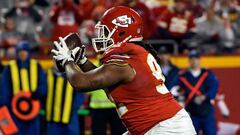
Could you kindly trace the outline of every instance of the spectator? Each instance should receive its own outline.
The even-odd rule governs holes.
[[[3,20],[4,19],[0,18],[0,58],[2,58],[5,54],[4,55],[5,51],[2,46],[2,33],[4,28],[3,27]]]
[[[8,9],[13,7],[14,5],[15,0],[1,0],[0,3],[0,13],[3,12],[1,13],[5,13]]]
[[[16,0],[15,7],[14,7],[8,11],[5,15],[5,17],[14,17],[14,18],[16,17],[17,19],[20,18],[20,20],[27,19],[31,19],[31,21],[32,21],[36,22],[36,23],[41,21],[41,16],[35,8],[34,5],[34,0]],[[30,21],[30,20],[27,20],[29,21]]]
[[[14,7],[8,11],[5,15],[5,19],[6,18],[10,17],[14,19],[15,22],[17,22],[16,29],[16,30],[22,34],[23,34],[23,39],[28,41],[31,45],[31,48],[36,47],[39,37],[36,31],[36,24],[40,22],[42,19],[41,15],[39,13],[35,8],[33,4],[34,4],[34,0],[16,0],[15,7]]]
[[[163,74],[164,75],[166,79],[165,82],[166,87],[170,90],[171,90],[173,83],[172,85],[173,80],[175,80],[178,76],[179,68],[171,63],[170,58],[171,55],[168,49],[164,46],[163,46],[158,49],[158,55],[160,59],[161,63],[160,64]]]
[[[91,13],[94,9],[95,3],[91,0],[80,0],[79,9],[79,11],[83,18],[83,20],[87,20],[92,19],[90,15],[88,14]]]
[[[189,0],[188,4],[187,9],[193,13],[195,14],[193,14],[194,18],[196,18],[201,17],[203,14],[204,9],[203,8],[201,4],[200,6],[200,2],[199,4],[198,0]]]
[[[125,4],[129,7],[130,7],[136,11],[137,11],[140,16],[142,17],[143,23],[143,29],[144,33],[143,35],[144,39],[148,39],[152,36],[156,29],[156,24],[153,13],[152,12],[145,4],[137,0],[138,1],[126,0],[125,0]]]
[[[192,13],[186,10],[186,2],[183,0],[175,0],[175,6],[172,8],[165,10],[162,14],[157,22],[158,27],[158,31],[163,39],[170,39],[174,40],[178,43],[181,44],[181,42],[185,39],[190,39],[194,34],[196,30],[195,24],[193,19]],[[185,48],[181,47],[180,46],[180,51],[181,51]]]
[[[45,7],[49,6],[50,2],[49,4],[49,0],[35,0],[35,3],[33,4],[40,6],[41,7]]]
[[[234,0],[221,0],[219,1],[215,1],[214,5],[214,9],[221,18],[222,18],[224,26],[226,33],[225,37],[226,36],[223,46],[223,51],[232,52],[234,47],[234,43],[233,42],[235,39],[235,34],[237,34],[238,33],[234,33],[234,24],[237,20],[239,17],[239,8],[238,1]]]
[[[102,14],[106,11],[106,7],[104,5],[100,4],[99,4],[97,5],[96,5],[92,12],[91,11],[91,15],[90,13],[92,19],[96,22],[98,22],[102,16]]]
[[[2,73],[4,66],[3,67],[2,63],[0,58],[0,79],[1,81]]]
[[[79,108],[83,103],[84,97],[84,95],[73,90],[72,86],[67,82],[67,79],[65,74],[58,71],[56,67],[54,66],[53,68],[49,69],[47,73],[48,79],[48,90],[46,102],[46,111],[47,131],[47,135],[79,135],[80,133],[79,129],[80,125],[78,119],[78,114],[77,112]]]
[[[239,15],[238,16],[239,9],[238,2],[235,0],[217,0],[219,1],[215,1],[213,6],[214,6],[213,8],[221,18],[227,17],[228,18],[230,22],[232,22],[236,21]]]
[[[198,0],[198,2],[201,6],[202,4],[202,7],[209,7],[214,5],[214,2],[217,0]]]
[[[218,89],[218,80],[217,80],[215,75],[212,71],[207,69],[201,68],[200,63],[200,54],[196,50],[192,50],[189,54],[189,62],[190,66],[186,71],[181,74],[178,80],[173,83],[176,84],[180,86],[180,89],[182,89],[184,94],[185,100],[185,107],[188,112],[189,112],[191,117],[193,121],[193,124],[197,133],[199,134],[199,131],[202,130],[204,135],[216,135],[216,122],[214,112],[214,108],[212,104],[211,105],[211,100],[215,99]]]
[[[9,62],[9,63],[4,69],[2,73],[2,78],[0,88],[1,86],[0,93],[1,97],[0,102],[0,106],[6,105],[10,111],[11,112],[13,112],[13,109],[11,104],[13,97],[17,96],[20,92],[25,91],[32,93],[32,95],[31,99],[39,100],[42,104],[43,102],[44,96],[46,95],[47,85],[45,73],[39,63],[35,60],[31,58],[29,45],[28,43],[23,41],[24,42],[20,42],[17,46],[17,55],[16,59]],[[11,114],[11,116],[16,124],[19,130],[19,132],[15,135],[22,135],[31,134],[40,135],[41,131],[40,130],[40,117],[39,115],[34,118],[30,120],[24,120],[20,117],[12,113]],[[26,115],[30,112],[23,112],[24,114],[25,115]],[[30,111],[31,111],[31,106],[29,110]]]
[[[7,51],[7,55],[10,56],[14,56],[15,54],[15,46],[22,40],[23,36],[22,34],[17,31],[16,30],[16,25],[13,19],[11,18],[6,18],[4,26],[4,31],[2,33],[2,37],[1,39],[2,45]]]
[[[155,18],[159,18],[164,11],[168,9],[168,8],[173,6],[173,2],[170,2],[170,0],[167,1],[163,0],[158,1],[160,0],[148,0],[146,3],[145,1],[146,5],[147,6],[151,9],[153,13]]]
[[[238,40],[240,37],[240,16],[239,16],[236,21],[232,23],[232,25],[235,35],[235,36]]]
[[[93,38],[96,34],[95,27],[96,23],[92,20],[85,20],[82,24],[81,28],[80,29],[80,37],[82,44],[86,45],[90,45],[91,43],[91,38]]]
[[[61,0],[61,2],[60,3],[56,3],[50,12],[50,15],[51,21],[53,24],[52,35],[52,39],[53,41],[58,40],[58,37],[63,37],[70,33],[71,32],[78,32],[79,28],[80,25],[82,20],[78,10],[77,8],[72,1],[73,0]]]
[[[233,51],[235,46],[234,44],[235,38],[235,34],[237,33],[234,33],[234,28],[233,24],[229,18],[228,19],[226,15],[224,18],[223,16],[223,22],[226,35],[225,36],[223,46],[223,52],[231,52]]]
[[[166,7],[166,5],[162,5],[162,3],[160,1],[156,0],[145,0],[147,1],[143,0],[140,0],[140,2],[142,2],[151,10],[155,8],[157,8],[161,6],[162,7]]]
[[[203,16],[196,21],[197,27],[197,35],[195,38],[199,41],[196,41],[200,43],[197,43],[199,47],[201,47],[205,53],[215,53],[218,51],[222,50],[227,42],[227,41],[231,41],[233,34],[231,30],[227,29],[225,29],[224,25],[222,22],[216,15],[212,8],[208,8]]]

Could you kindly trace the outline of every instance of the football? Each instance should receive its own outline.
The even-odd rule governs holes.
[[[63,38],[65,41],[69,49],[70,50],[71,50],[78,46],[81,47],[82,47],[82,44],[78,33],[71,33],[69,34]],[[61,61],[55,61],[56,63],[56,65],[59,71],[61,72],[65,72],[65,70],[63,66],[61,65]],[[79,52],[75,55],[77,56],[81,55],[79,53],[81,52]],[[76,61],[76,59],[80,59],[78,57],[73,61]],[[54,47],[56,50],[55,46]]]

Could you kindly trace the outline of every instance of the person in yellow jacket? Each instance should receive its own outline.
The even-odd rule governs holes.
[[[126,133],[126,129],[119,118],[119,117],[116,111],[115,106],[108,98],[104,91],[104,90],[100,90],[102,89],[96,91],[90,92],[90,100],[89,107],[91,108],[92,118],[92,130],[91,128],[92,135],[106,135],[107,127],[108,124],[110,127],[110,129],[111,135],[122,135],[125,131]],[[97,59],[92,59],[92,61],[96,66],[100,66],[100,63],[98,59],[96,58]]]
[[[59,72],[55,66],[54,67],[48,70],[47,72],[48,88],[46,102],[46,113],[47,131],[47,135],[79,135],[80,131],[79,127],[82,126],[79,122],[78,115],[78,110],[83,103],[84,99],[84,94],[75,91],[68,81],[67,82],[66,74],[62,72]]]
[[[19,130],[19,132],[13,135],[30,135],[28,134],[40,135],[41,131],[40,126],[40,116],[38,115],[34,118],[29,120],[25,120],[20,117],[14,113],[13,112],[14,107],[11,104],[14,97],[18,95],[21,92],[28,92],[32,93],[31,99],[37,100],[41,102],[41,105],[43,105],[43,99],[45,98],[47,87],[46,75],[40,64],[36,60],[31,58],[31,55],[29,43],[26,41],[22,41],[16,46],[17,54],[17,58],[13,60],[11,60],[7,66],[3,69],[1,82],[0,87],[0,107],[5,106],[7,106],[13,119]],[[28,107],[30,108],[26,111],[21,114],[29,113],[32,109],[33,107]],[[16,102],[19,104],[20,100],[19,98],[19,102]]]

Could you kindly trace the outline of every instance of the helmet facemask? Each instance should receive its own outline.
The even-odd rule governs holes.
[[[115,31],[116,31],[116,26],[111,32],[106,25],[101,25],[99,22],[98,25],[97,23],[95,27],[97,30],[97,38],[92,38],[92,43],[94,48],[96,52],[101,52],[106,50],[111,47],[115,44],[113,39],[111,38]]]

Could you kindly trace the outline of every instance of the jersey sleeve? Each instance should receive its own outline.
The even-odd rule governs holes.
[[[194,34],[197,30],[196,29],[196,24],[194,20],[194,18],[191,13],[190,16],[188,20],[189,21],[188,26],[188,28],[190,32],[194,32]]]
[[[129,65],[128,64],[127,60],[131,58],[127,55],[125,54],[117,54],[111,53],[113,54],[109,54],[105,56],[101,59],[101,62],[104,64],[113,64],[121,66]]]
[[[102,64],[113,64],[121,66],[124,66],[129,65],[129,61],[134,54],[134,49],[132,49],[132,45],[128,43],[125,43],[120,46],[117,46],[113,47],[110,49],[106,51],[105,52],[102,56],[102,58],[100,60]]]

